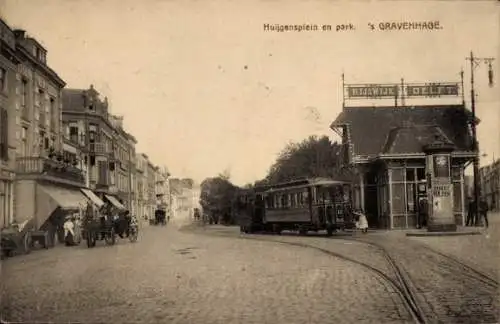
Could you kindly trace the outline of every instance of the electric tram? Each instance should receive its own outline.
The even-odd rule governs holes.
[[[352,214],[352,188],[351,183],[327,178],[307,178],[269,186],[258,187],[240,192],[237,196],[235,204],[236,216],[241,232],[247,233],[260,232],[268,232],[279,234],[283,231],[297,231],[302,234],[312,231],[316,232],[326,231],[328,235],[332,235],[334,231],[355,227],[355,221]]]

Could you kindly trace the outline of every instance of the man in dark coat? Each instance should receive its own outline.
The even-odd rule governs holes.
[[[428,218],[428,203],[426,198],[422,198],[419,200],[418,217],[418,223],[417,225],[419,228],[427,226]]]
[[[488,206],[487,202],[483,199],[481,199],[480,202],[479,206],[480,218],[484,218],[484,220],[486,228],[488,228],[489,224],[488,223],[488,219],[487,214],[489,209]],[[479,220],[478,221],[479,223]]]
[[[469,197],[468,200],[468,211],[466,221],[466,226],[474,226],[477,221],[475,220],[477,219],[476,214],[476,205],[474,199],[475,198]]]

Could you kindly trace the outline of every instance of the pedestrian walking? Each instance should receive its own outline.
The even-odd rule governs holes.
[[[487,202],[483,199],[481,199],[480,202],[479,206],[480,218],[483,218],[485,223],[485,227],[488,228],[489,224],[488,223],[488,216],[487,218],[488,210],[489,210]]]
[[[78,214],[77,213],[74,217],[75,221],[74,222],[74,241],[76,245],[80,244],[82,238],[81,237],[81,231],[82,223],[80,218]]]
[[[468,210],[466,222],[466,226],[474,226],[477,221],[476,222],[477,217],[475,217],[476,211],[476,206],[475,202],[473,198],[469,196],[468,199]]]
[[[74,221],[71,216],[67,216],[65,222],[63,226],[64,230],[65,245],[67,246],[71,246],[75,245],[75,241],[74,240],[75,236],[74,227]]]
[[[427,226],[428,214],[428,202],[426,198],[423,197],[419,199],[418,212],[417,228],[422,228]]]
[[[367,233],[368,227],[368,223],[367,218],[364,212],[360,209],[359,209],[354,212],[357,220],[356,223],[356,228],[360,230],[364,233]]]

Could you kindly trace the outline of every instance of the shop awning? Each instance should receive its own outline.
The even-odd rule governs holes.
[[[46,185],[40,185],[40,187],[61,209],[66,210],[76,210],[86,206],[88,201],[85,195],[84,195],[78,190]]]
[[[88,189],[83,188],[79,189],[84,193],[84,195],[98,207],[100,208],[106,203],[100,199],[95,193]]]
[[[121,204],[116,198],[110,195],[105,195],[105,196],[111,204],[115,207],[119,209],[126,210],[126,207]]]

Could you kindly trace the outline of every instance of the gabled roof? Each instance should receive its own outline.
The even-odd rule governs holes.
[[[471,113],[461,105],[440,105],[438,106],[391,107],[345,107],[332,124],[330,128],[349,125],[351,138],[355,155],[374,156],[386,151],[394,154],[401,153],[410,153],[421,152],[421,143],[428,142],[426,131],[438,132],[445,136],[460,151],[469,151],[472,141],[468,131],[467,123],[471,118]]]
[[[401,127],[398,127],[391,129],[381,153],[389,154],[413,153],[422,151],[423,146],[433,142],[437,138],[439,138],[445,142],[450,142],[452,143],[443,131],[439,126],[405,126]]]

